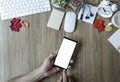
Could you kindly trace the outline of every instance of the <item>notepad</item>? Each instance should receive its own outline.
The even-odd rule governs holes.
[[[50,16],[47,26],[47,27],[52,28],[56,30],[59,30],[64,16],[65,12],[60,10],[54,9],[53,7],[53,9]]]
[[[117,50],[120,54],[120,29],[118,29],[108,40]]]

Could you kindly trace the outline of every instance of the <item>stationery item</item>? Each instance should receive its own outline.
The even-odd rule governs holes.
[[[55,60],[55,61],[54,65],[58,66],[62,68],[67,69],[71,58],[75,49],[77,43],[74,41],[64,38],[60,47],[59,51]]]
[[[120,28],[120,11],[119,11],[116,13],[115,14],[112,18],[111,23],[107,24],[110,26],[110,25],[114,25],[115,27]]]
[[[120,29],[118,29],[108,40],[115,48],[120,54]]]
[[[93,24],[97,13],[97,7],[89,4],[85,4],[83,9],[82,7],[79,12],[78,19],[79,20],[92,24]]]
[[[53,9],[50,16],[47,26],[48,27],[58,30],[59,30],[60,27],[65,13],[64,11],[56,10],[58,9]]]

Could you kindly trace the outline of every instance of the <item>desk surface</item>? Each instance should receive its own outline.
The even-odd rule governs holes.
[[[31,71],[40,66],[46,57],[53,51],[59,48],[59,47],[64,36],[70,38],[79,42],[80,43],[80,47],[79,52],[76,56],[75,62],[71,69],[69,71],[69,75],[70,75],[75,78],[75,82],[119,82],[120,80],[119,75],[120,77],[120,55],[107,40],[116,30],[115,28],[112,32],[103,32],[99,33],[94,29],[92,25],[82,22],[78,22],[77,25],[75,32],[71,33],[65,33],[63,29],[63,23],[60,31],[57,31],[46,27],[50,14],[50,12],[47,13],[40,14],[24,17],[21,18],[27,20],[30,22],[30,28],[28,29],[23,28],[17,33],[11,31],[8,26],[9,26],[9,21],[1,22],[0,24],[2,25],[0,28],[0,82],[4,82],[11,78],[27,73]],[[55,75],[40,82],[56,82],[60,74],[61,73],[59,73]],[[92,0],[91,3],[96,1],[97,3],[97,0]]]

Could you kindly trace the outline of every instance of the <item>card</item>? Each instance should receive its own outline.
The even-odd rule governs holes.
[[[65,12],[60,10],[54,9],[53,7],[53,9],[50,16],[47,26],[47,27],[52,28],[56,30],[59,30],[64,16]]]
[[[55,60],[54,66],[55,65],[62,68],[67,69],[72,56],[76,46],[76,42],[68,39],[64,38],[60,47],[59,51]]]
[[[120,29],[118,29],[108,40],[116,49],[120,54]]]
[[[83,8],[80,9],[78,16],[78,20],[80,20],[88,23],[93,24],[97,13],[97,9],[99,9],[97,7],[89,4],[85,4]],[[81,16],[84,16],[82,18],[81,20]],[[82,15],[82,14],[83,14],[84,15]],[[91,16],[91,14],[92,14],[92,15]]]

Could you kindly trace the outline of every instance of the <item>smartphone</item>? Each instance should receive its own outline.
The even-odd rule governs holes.
[[[62,68],[67,69],[72,56],[74,51],[77,44],[77,42],[75,41],[69,40],[71,39],[64,38],[61,45],[56,58],[54,64],[55,65]]]

